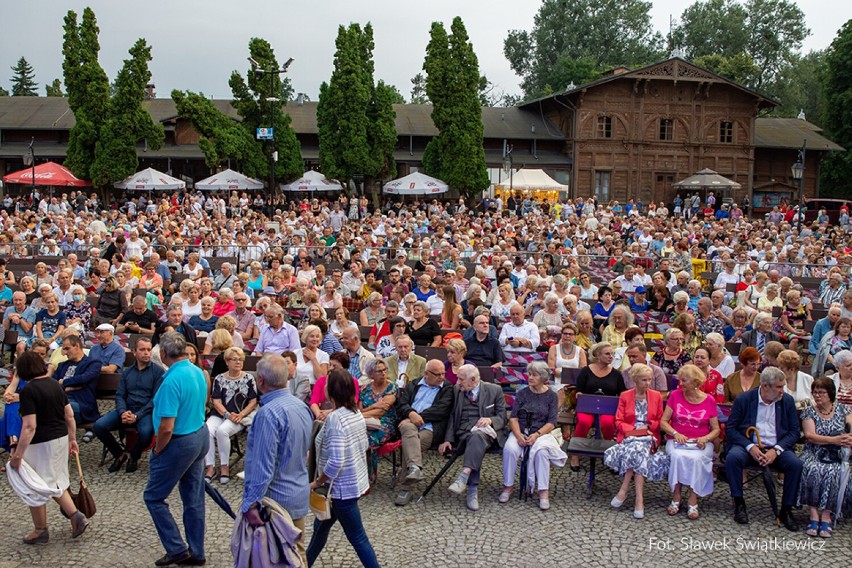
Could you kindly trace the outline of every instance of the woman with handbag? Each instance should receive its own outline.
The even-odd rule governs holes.
[[[813,404],[806,407],[801,414],[802,426],[806,442],[802,454],[802,476],[800,484],[800,502],[809,507],[810,519],[805,532],[808,536],[828,538],[832,535],[831,522],[832,514],[847,516],[852,510],[852,493],[847,493],[841,509],[837,510],[840,475],[842,467],[842,448],[852,447],[852,434],[848,433],[852,423],[852,411],[846,406],[836,402],[836,386],[830,378],[821,377],[813,380],[811,391]]]
[[[28,384],[20,391],[20,413],[22,417],[22,429],[18,444],[12,453],[9,466],[23,477],[29,471],[42,481],[45,489],[52,492],[53,497],[71,521],[73,539],[83,534],[89,523],[87,517],[77,509],[69,492],[68,455],[77,453],[79,449],[75,438],[76,428],[74,414],[63,388],[48,376],[46,364],[38,354],[29,351],[20,355],[16,362],[16,374]],[[24,544],[38,544],[47,543],[49,539],[46,505],[29,505],[35,530],[23,539]],[[23,461],[25,465],[21,471]]]
[[[206,422],[210,439],[209,449],[205,461],[206,468],[205,479],[209,482],[213,478],[215,467],[216,446],[218,445],[220,465],[220,484],[226,484],[230,481],[229,460],[231,447],[230,438],[250,425],[250,418],[258,403],[258,396],[254,376],[242,370],[246,353],[241,349],[232,346],[222,354],[228,367],[228,371],[215,377],[212,386],[212,398],[213,410]]]
[[[625,500],[632,479],[635,487],[634,518],[639,519],[644,518],[644,480],[658,481],[668,477],[668,460],[664,452],[656,452],[660,442],[660,423],[663,413],[662,395],[658,391],[652,390],[653,370],[645,364],[638,363],[629,368],[635,387],[621,393],[615,419],[616,431],[616,445],[606,450],[604,456],[604,463],[624,478],[617,495],[610,501],[613,508],[620,508]]]
[[[356,391],[351,375],[343,369],[334,369],[327,375],[326,392],[334,407],[317,437],[316,442],[319,476],[311,484],[311,507],[317,517],[314,523],[312,537],[307,549],[308,564],[312,567],[325,545],[330,531],[336,520],[340,522],[362,565],[368,568],[379,566],[375,553],[364,528],[358,504],[359,499],[369,488],[366,454],[368,447],[366,424],[357,406]],[[317,501],[322,501],[322,508],[316,507]]]

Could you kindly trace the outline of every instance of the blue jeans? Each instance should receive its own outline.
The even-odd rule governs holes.
[[[115,459],[122,455],[123,449],[111,432],[117,430],[124,428],[118,411],[112,411],[102,416],[95,424],[93,428],[93,432]],[[135,446],[129,452],[134,459],[139,459],[143,451],[149,446],[154,434],[152,419],[152,415],[150,413],[138,419],[134,425],[137,433],[137,438]]]
[[[355,550],[363,566],[367,568],[379,567],[376,555],[364,528],[358,506],[358,498],[352,499],[333,499],[331,507],[331,519],[324,521],[315,520],[312,537],[306,553],[309,567],[313,565],[326,543],[330,531],[335,522],[339,520],[341,525],[348,540]]]
[[[69,404],[72,408],[74,415],[76,424],[79,425],[84,422],[82,419],[79,403],[77,401],[69,400]]]
[[[197,432],[172,439],[159,456],[151,452],[149,467],[149,478],[143,497],[166,553],[173,556],[181,554],[188,549],[194,558],[199,559],[205,558],[204,548],[205,516],[204,460],[209,444],[209,438],[206,426],[202,426]],[[187,544],[183,542],[183,538],[165,500],[178,484],[183,508],[183,523],[185,528]]]

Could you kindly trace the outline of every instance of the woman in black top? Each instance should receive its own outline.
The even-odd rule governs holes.
[[[620,372],[612,367],[614,350],[610,342],[601,342],[593,345],[588,352],[590,364],[579,372],[576,387],[578,395],[594,395],[617,396],[626,389],[623,378]],[[594,415],[578,412],[576,418],[576,425],[573,435],[574,437],[585,438],[594,422]],[[602,436],[606,439],[613,439],[615,435],[615,415],[600,415],[599,420]],[[571,457],[571,468],[576,471],[579,466],[579,459],[576,455]]]
[[[95,327],[104,323],[108,323],[115,326],[119,319],[127,309],[128,305],[126,296],[121,290],[115,277],[110,276],[105,281],[99,298],[95,306],[96,312],[92,319]]]
[[[415,345],[438,347],[441,345],[442,338],[440,328],[437,322],[433,320],[429,317],[429,309],[425,302],[419,301],[414,304],[413,311],[414,319],[408,323],[406,332],[410,337]]]
[[[20,392],[20,412],[23,424],[17,447],[13,450],[9,464],[12,469],[18,470],[23,461],[41,477],[47,487],[62,491],[61,497],[53,497],[71,521],[73,538],[80,536],[88,527],[88,519],[76,507],[69,494],[68,454],[76,454],[79,450],[75,437],[76,431],[74,413],[62,386],[48,376],[46,365],[41,357],[31,350],[20,355],[16,362],[16,370],[19,377],[28,383]],[[35,530],[23,539],[24,544],[46,543],[49,539],[45,499],[39,499],[43,504],[30,507]]]

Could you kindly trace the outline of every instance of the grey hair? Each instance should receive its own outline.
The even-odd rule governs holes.
[[[364,374],[368,376],[375,372],[376,368],[379,364],[384,365],[387,369],[387,364],[383,359],[379,358],[374,358],[366,362],[364,370]]]
[[[635,319],[630,309],[625,306],[621,305],[616,305],[610,314],[608,319],[608,323],[612,324],[613,320],[613,315],[617,312],[622,313],[625,318],[626,327],[629,327],[633,326]]]
[[[673,299],[673,303],[685,302],[689,302],[689,297],[688,293],[682,290],[680,290],[674,294]]]
[[[171,359],[180,359],[186,356],[186,348],[187,342],[183,335],[177,332],[172,331],[164,333],[159,340],[160,351]]]
[[[834,359],[835,365],[838,368],[847,364],[852,358],[852,351],[846,349],[838,352],[834,355]]]
[[[286,388],[289,377],[289,365],[281,355],[273,353],[267,353],[258,361],[256,372],[258,376],[263,378],[265,384],[274,388]]]
[[[768,367],[760,373],[760,385],[772,385],[780,381],[786,381],[786,376],[783,370],[776,367]]]
[[[755,325],[764,321],[769,320],[773,320],[772,315],[765,312],[760,312],[755,316],[754,323]]]
[[[546,382],[550,379],[550,369],[545,361],[533,361],[528,363],[526,367],[526,371],[527,375],[534,374],[542,379]]]
[[[461,376],[462,374],[478,383],[480,380],[480,373],[477,367],[470,364],[466,364],[461,366],[457,372],[457,376]]]
[[[412,309],[419,306],[427,315],[428,317],[430,310],[427,303],[423,301],[416,301],[413,306]]]
[[[559,299],[558,297],[555,293],[551,292],[547,292],[544,296],[544,302],[547,303],[555,302],[559,303]]]
[[[176,311],[183,311],[182,303],[171,303],[167,309],[167,313],[170,313]]]

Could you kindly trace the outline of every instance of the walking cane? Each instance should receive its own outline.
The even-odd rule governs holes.
[[[447,461],[447,462],[425,489],[423,493],[415,503],[419,504],[424,501],[425,498],[432,489],[446,473],[455,462],[461,454],[458,449],[454,449],[452,455]]]
[[[775,522],[777,526],[781,526],[777,501],[777,489],[769,467],[764,467],[762,475],[764,484],[771,507],[775,517]],[[761,440],[759,431],[755,426],[751,426],[746,429],[745,434],[746,438],[751,438],[752,434],[754,435],[754,441],[760,451],[764,452],[765,450]]]
[[[527,487],[530,447],[529,445],[525,445],[522,457],[520,470],[519,493],[519,499],[526,501],[531,488]],[[525,438],[529,436],[530,426],[532,417],[529,411],[523,409],[517,412],[519,421],[523,424],[523,433]]]

